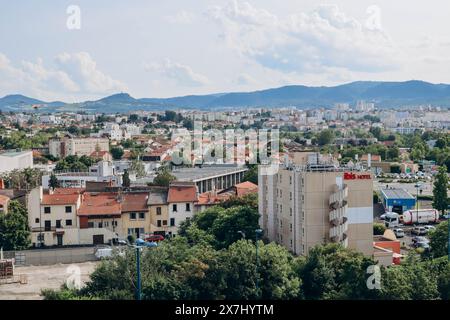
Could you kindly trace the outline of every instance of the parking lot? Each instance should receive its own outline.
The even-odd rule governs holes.
[[[24,275],[27,279],[27,283],[23,284],[18,283],[0,284],[0,300],[39,300],[43,298],[40,294],[42,289],[58,289],[69,279],[79,275],[82,284],[89,280],[89,276],[95,269],[98,262],[82,262],[84,263],[68,264],[59,264],[47,266],[32,266],[16,267],[13,274],[16,276]]]

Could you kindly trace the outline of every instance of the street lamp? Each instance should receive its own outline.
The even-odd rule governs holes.
[[[259,288],[258,285],[258,266],[259,262],[258,255],[258,238],[261,234],[262,236],[263,230],[261,229],[256,229],[255,232],[255,237],[256,255],[256,264],[255,268],[256,272],[256,280],[255,282],[257,292]]]
[[[136,282],[137,280],[136,289],[136,300],[141,300],[141,280],[140,259],[140,251],[145,248],[148,247],[153,247],[145,244],[147,243],[143,240],[138,238],[135,242],[135,245],[129,245],[129,247],[134,248],[136,251],[136,271],[137,277]],[[156,244],[152,246],[156,246]]]
[[[417,183],[415,184],[416,190],[416,208],[417,220],[418,218],[419,202],[418,197],[419,189],[421,186],[421,184]]]

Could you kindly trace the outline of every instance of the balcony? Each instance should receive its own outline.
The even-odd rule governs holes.
[[[348,206],[346,198],[348,197],[348,188],[345,184],[341,189],[335,184],[335,192],[331,194],[329,199],[330,209],[329,217],[330,225],[329,236],[331,241],[335,243],[341,243],[345,248],[348,244],[347,236],[348,226],[348,219],[346,216]]]

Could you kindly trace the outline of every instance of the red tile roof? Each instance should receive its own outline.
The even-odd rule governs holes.
[[[121,204],[117,200],[117,194],[113,193],[85,193],[83,197],[82,203],[78,211],[78,215],[82,216],[97,215],[121,215]]]
[[[256,193],[258,190],[258,185],[248,181],[246,181],[235,185],[236,191],[236,196],[240,197],[250,193]]]
[[[63,194],[67,195],[72,194],[79,194],[83,192],[84,192],[85,189],[83,188],[56,188],[53,190],[53,194]]]
[[[220,202],[228,200],[232,195],[232,194],[227,193],[221,194],[217,194],[215,195],[210,192],[206,192],[201,194],[198,196],[198,203],[195,205],[212,205],[220,203]]]
[[[41,205],[63,205],[70,204],[72,205],[77,204],[79,198],[79,194],[44,194],[41,203]]]
[[[168,203],[187,202],[194,202],[198,201],[197,196],[197,190],[195,185],[188,186],[174,185],[176,186],[171,186],[169,187],[168,198]]]
[[[122,206],[122,212],[128,212],[147,211],[148,209],[147,205],[148,199],[148,192],[144,193],[134,193],[124,194],[122,195],[123,199]]]

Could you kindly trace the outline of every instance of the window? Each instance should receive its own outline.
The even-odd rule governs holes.
[[[39,221],[39,218],[36,218],[35,221],[35,223],[39,223],[40,219]]]
[[[45,229],[43,230],[47,231],[51,231],[51,222],[50,220],[46,220],[45,223],[45,227],[44,227]]]
[[[56,220],[56,228],[61,228],[61,220]]]
[[[132,228],[128,228],[127,233],[128,231],[128,235],[133,235],[134,233],[134,229]]]
[[[88,222],[88,228],[94,228],[94,223],[92,222]]]
[[[161,220],[157,220],[157,227],[161,227]]]
[[[139,215],[139,219],[145,219],[145,212],[140,212]]]
[[[175,204],[173,204],[173,212],[177,212],[177,205]]]
[[[117,227],[117,221],[112,221],[112,226]]]
[[[171,218],[170,221],[170,226],[175,226],[175,218]]]
[[[66,220],[66,226],[72,226],[72,221],[73,220],[70,219]]]
[[[136,220],[136,213],[132,212],[131,214],[130,212],[130,220]]]
[[[162,208],[161,207],[157,207],[156,209],[156,213],[157,215],[161,215],[162,211]]]
[[[103,222],[99,222],[98,224],[98,228],[103,228]]]
[[[167,226],[167,220],[163,220],[163,225],[166,226]]]
[[[190,203],[186,203],[186,211],[189,211],[187,212],[191,211],[190,208]]]
[[[65,208],[65,212],[68,213],[72,213],[72,206],[66,206]]]
[[[44,207],[44,213],[46,214],[50,214],[51,212],[51,207]]]

